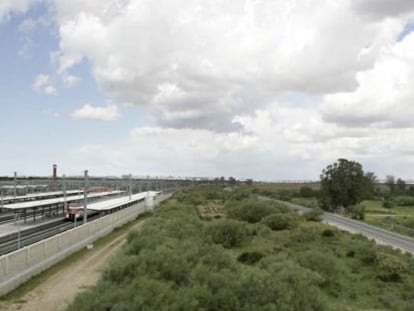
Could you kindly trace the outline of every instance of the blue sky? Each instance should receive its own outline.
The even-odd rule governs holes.
[[[121,139],[128,135],[129,131],[136,126],[147,124],[149,119],[144,109],[132,109],[124,108],[121,120],[115,121],[115,125],[111,122],[102,122],[98,120],[76,120],[70,115],[86,102],[95,105],[105,105],[107,100],[105,96],[99,89],[91,73],[91,66],[86,59],[71,69],[71,74],[79,76],[82,82],[72,88],[64,87],[51,63],[51,53],[59,49],[59,39],[56,26],[52,23],[50,14],[44,6],[40,5],[34,7],[25,14],[16,14],[6,22],[0,23],[0,69],[2,73],[0,77],[0,106],[2,110],[0,117],[2,132],[1,156],[2,164],[0,170],[0,174],[10,175],[16,170],[23,170],[22,174],[44,174],[49,173],[49,166],[60,162],[59,155],[63,153],[69,153],[80,146],[85,145],[98,145]],[[34,78],[40,73],[48,74],[56,79],[58,88],[58,94],[53,96],[36,92],[32,86]],[[49,24],[45,26],[38,26],[27,34],[19,30],[20,25],[27,19],[37,20],[45,17]]]
[[[0,7],[0,120],[2,135],[0,146],[0,175],[12,175],[15,170],[22,175],[49,175],[53,163],[58,164],[60,173],[79,174],[85,169],[96,175],[118,175],[132,173],[136,175],[227,176],[273,180],[317,180],[322,168],[342,157],[361,162],[366,170],[373,171],[382,178],[389,174],[414,180],[414,105],[414,1],[400,0],[401,8],[382,1],[358,1],[283,0],[267,1],[233,0],[212,1],[150,0],[19,0],[2,0]]]

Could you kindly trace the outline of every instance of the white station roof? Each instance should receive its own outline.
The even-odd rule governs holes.
[[[4,195],[3,200],[15,200],[34,199],[40,197],[44,197],[62,195],[63,197],[63,191],[53,191],[55,192],[50,192],[34,193],[26,195],[19,196],[13,197],[15,196],[5,196]],[[83,190],[68,190],[66,191],[67,195],[82,193],[83,193]]]
[[[56,198],[42,200],[25,202],[21,202],[9,204],[4,204],[3,208],[14,210],[33,208],[50,205],[61,203],[64,203],[64,197]],[[93,193],[88,193],[87,198],[94,198],[117,194],[124,193],[124,191],[111,191],[107,192]],[[84,194],[71,196],[66,198],[66,202],[81,200],[84,198]]]
[[[137,202],[141,200],[146,198],[148,196],[155,196],[161,192],[152,191],[148,191],[150,192],[143,192],[132,195],[130,200],[129,196],[125,196],[92,203],[88,204],[87,209],[91,210],[100,211],[106,211],[125,205],[125,204]]]
[[[33,188],[45,188],[48,186],[46,185],[16,185],[17,190],[18,189]],[[16,187],[13,185],[2,185],[4,186],[0,186],[0,188],[7,189],[12,189]]]

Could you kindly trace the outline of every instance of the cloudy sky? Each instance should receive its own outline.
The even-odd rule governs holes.
[[[403,178],[414,178],[414,0],[227,0],[0,0],[0,121],[2,133],[0,143],[0,174],[50,174],[52,163],[58,163],[60,173],[77,174],[87,168],[93,175],[136,174],[193,176],[228,176],[273,180],[317,179],[322,168],[341,156],[361,162],[366,170],[373,171],[381,178],[390,173]]]

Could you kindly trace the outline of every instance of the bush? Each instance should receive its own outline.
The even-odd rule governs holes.
[[[294,194],[292,191],[286,190],[281,190],[279,194],[279,199],[283,201],[289,201],[293,198]]]
[[[358,257],[364,264],[369,265],[375,264],[377,261],[377,253],[376,249],[372,246],[364,245],[360,245],[355,251]]]
[[[383,207],[388,209],[393,208],[394,208],[395,204],[391,201],[389,200],[385,200],[382,205]]]
[[[335,283],[338,273],[339,273],[336,260],[330,253],[323,253],[319,251],[314,250],[310,250],[302,253],[298,259],[299,264],[303,267],[310,269],[320,274],[324,278],[324,282],[323,282],[325,286],[329,284]]]
[[[276,214],[272,214],[266,217],[262,220],[263,223],[271,229],[274,230],[280,230],[289,229],[293,228],[297,226],[299,222],[299,219],[297,215],[293,213],[278,213]]]
[[[320,222],[322,219],[323,212],[321,209],[317,208],[314,208],[308,211],[303,213],[302,216],[305,220],[309,221],[313,221]]]
[[[230,248],[241,245],[247,236],[247,229],[245,224],[239,221],[230,219],[224,219],[222,220],[218,220],[208,225],[206,232],[207,237],[214,243],[219,244],[226,248]]]
[[[229,218],[246,221],[250,223],[255,223],[261,221],[265,217],[273,213],[284,212],[290,211],[288,207],[271,201],[263,201],[251,199],[243,202],[232,203],[226,207],[227,213],[227,217]]]
[[[306,198],[310,198],[314,196],[315,196],[313,189],[308,186],[304,186],[300,187],[299,193],[300,197]]]
[[[365,211],[366,207],[364,205],[360,204],[356,205],[347,207],[347,211],[353,219],[365,220]]]
[[[414,198],[413,196],[409,196],[406,195],[402,196],[398,196],[394,198],[394,202],[396,205],[403,206],[414,206]]]
[[[401,274],[407,271],[408,267],[407,263],[400,258],[394,255],[382,253],[378,254],[378,259],[377,264],[379,272],[380,272],[378,276],[382,281],[387,282],[397,282],[401,280]]]
[[[312,224],[301,224],[290,232],[290,237],[293,242],[301,243],[312,242],[310,241],[315,241],[320,237],[321,231],[316,225]]]
[[[237,259],[240,262],[247,264],[253,264],[257,262],[262,259],[265,255],[263,253],[256,251],[252,251],[254,252],[245,252],[239,255]]]
[[[322,236],[325,237],[333,237],[335,235],[335,231],[332,229],[324,229],[326,230],[322,231]]]

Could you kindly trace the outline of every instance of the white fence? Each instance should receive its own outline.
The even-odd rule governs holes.
[[[0,296],[8,293],[32,277],[43,271],[101,237],[106,235],[115,229],[134,219],[139,215],[150,209],[145,202],[141,202],[134,205],[86,224],[59,234],[0,257]],[[155,199],[155,205],[169,197],[166,195],[161,195]]]

